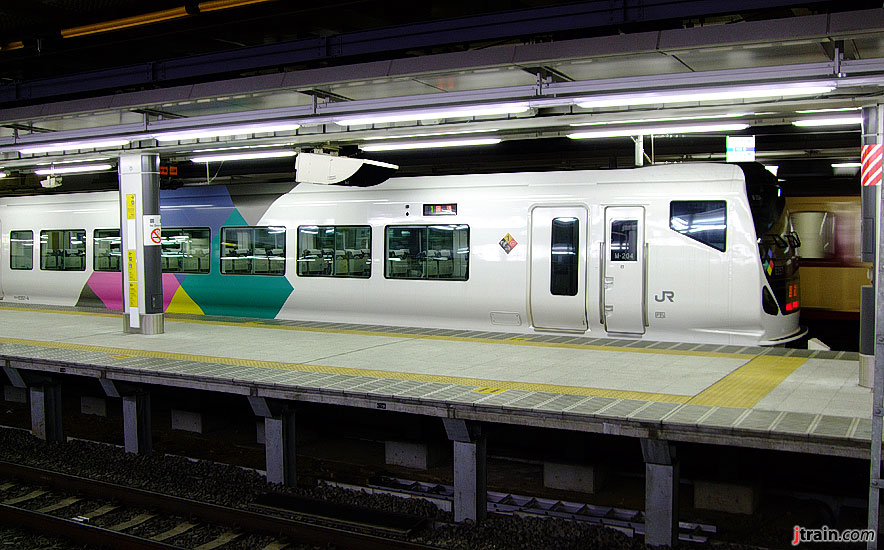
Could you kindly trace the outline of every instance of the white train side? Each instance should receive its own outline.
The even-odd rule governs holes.
[[[206,227],[212,243],[201,272],[164,274],[164,285],[180,285],[167,293],[166,310],[327,321],[527,333],[542,332],[621,338],[750,345],[782,343],[800,337],[794,240],[772,182],[753,182],[748,193],[743,169],[732,165],[697,164],[656,166],[641,169],[396,178],[369,189],[299,184],[285,194],[230,199],[233,188],[203,187],[197,197],[185,189],[160,194],[164,232],[179,227]],[[0,198],[0,294],[8,301],[65,305],[82,304],[87,287],[97,288],[98,270],[95,231],[119,227],[119,204],[116,192]],[[45,230],[83,230],[85,249],[71,270],[44,269]],[[25,235],[33,231],[33,269],[11,268],[12,257],[26,254],[12,237]],[[250,233],[248,227],[273,228],[273,235]],[[115,302],[101,298],[108,308]]]

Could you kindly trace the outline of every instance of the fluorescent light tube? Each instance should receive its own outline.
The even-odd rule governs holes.
[[[525,103],[513,103],[509,104],[481,105],[462,107],[450,107],[441,109],[414,111],[401,111],[360,115],[333,120],[336,124],[344,126],[367,125],[385,123],[466,117],[522,113],[529,109],[529,105]]]
[[[740,131],[748,128],[748,124],[709,124],[707,125],[681,125],[659,126],[651,126],[628,128],[620,128],[613,130],[596,130],[573,133],[566,136],[572,139],[581,139],[644,135],[682,134],[710,132]]]
[[[366,141],[371,141],[393,139],[414,138],[433,137],[453,135],[458,135],[482,133],[489,133],[499,131],[498,127],[489,129],[465,130],[450,131],[446,132],[424,133],[418,134],[396,135],[368,136],[370,137],[361,138]]]
[[[118,147],[127,145],[132,141],[129,139],[114,139],[110,140],[97,140],[74,142],[69,142],[40,145],[29,147],[23,147],[17,150],[22,154],[34,154],[50,152],[57,152],[73,150],[114,147]]]
[[[287,150],[285,151],[273,151],[229,154],[211,155],[192,157],[190,160],[195,163],[206,163],[230,161],[243,160],[249,160],[273,158],[293,157],[297,154],[295,151]]]
[[[594,126],[598,126],[620,124],[652,124],[660,122],[669,122],[691,120],[720,119],[725,118],[735,118],[752,115],[755,113],[733,113],[729,114],[709,115],[698,115],[677,117],[646,119],[616,120],[595,122],[573,123],[568,125],[573,127]]]
[[[300,124],[292,123],[270,123],[266,124],[254,124],[211,128],[193,129],[152,134],[152,136],[159,141],[179,141],[195,139],[199,139],[251,134],[276,132],[296,130],[300,128]]]
[[[433,141],[411,142],[392,143],[371,145],[361,145],[360,148],[365,151],[371,152],[397,150],[433,148],[487,145],[493,145],[501,142],[500,138],[484,138],[482,139],[469,139],[451,140]]]
[[[861,167],[861,163],[857,162],[846,162],[842,163],[832,163],[831,166],[833,168],[859,168]]]
[[[823,113],[839,112],[852,111],[859,111],[862,109],[858,107],[846,107],[844,108],[826,108],[818,109],[798,110],[794,112],[802,114]]]
[[[677,91],[664,91],[633,94],[625,94],[614,96],[608,95],[596,98],[577,99],[576,103],[580,108],[612,107],[657,104],[686,103],[738,99],[751,99],[777,97],[819,95],[834,90],[834,86],[811,85],[795,86],[785,86],[778,87],[730,89],[726,90],[718,89],[701,89]]]
[[[0,179],[7,177],[8,173],[4,171],[0,171]]]
[[[61,167],[54,167],[36,170],[34,173],[38,175],[53,175],[73,173],[89,172],[109,170],[114,167],[110,164],[95,164],[93,165],[84,165]]]
[[[838,117],[809,119],[803,119],[791,122],[793,125],[801,127],[834,126],[841,125],[858,125],[862,124],[862,117],[858,116],[854,116],[852,117]]]

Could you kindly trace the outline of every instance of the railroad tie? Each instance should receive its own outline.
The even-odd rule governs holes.
[[[117,505],[107,504],[109,505],[104,505],[90,512],[72,518],[76,521],[87,522],[111,512],[119,508]]]
[[[15,484],[13,483],[6,483],[1,485],[0,486],[0,491],[5,491],[15,486]]]
[[[212,550],[221,546],[239,537],[240,533],[228,531],[223,533],[216,538],[201,545],[195,548],[195,550]],[[270,547],[268,545],[265,549]]]
[[[127,521],[109,527],[110,530],[115,531],[123,531],[130,528],[141,524],[155,517],[155,514],[146,513],[142,513]]]
[[[273,541],[260,550],[281,550],[287,547],[289,543],[277,541]]]
[[[66,507],[76,503],[82,500],[80,497],[69,497],[54,504],[46,506],[36,511],[43,513],[49,513]]]
[[[35,490],[22,496],[5,500],[1,503],[7,505],[15,505],[41,496],[49,492],[45,490]]]
[[[151,538],[152,540],[159,541],[164,541],[186,532],[193,528],[196,524],[184,522],[175,527],[164,532]]]

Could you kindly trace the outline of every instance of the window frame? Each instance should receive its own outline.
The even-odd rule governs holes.
[[[219,234],[219,271],[221,275],[285,277],[287,269],[287,258],[286,254],[287,246],[287,238],[288,228],[283,225],[266,225],[264,226],[221,226]],[[255,232],[256,229],[281,229],[283,234],[282,241],[283,246],[281,256],[282,265],[283,267],[282,272],[270,272],[269,268],[271,257],[278,261],[278,256],[264,256],[268,261],[268,273],[255,273]],[[238,256],[223,256],[225,245],[225,230],[241,230],[247,229],[251,232],[250,245],[250,254],[247,258],[250,263],[250,268],[249,272],[225,272],[224,267],[224,259],[230,259],[237,260]]]
[[[34,268],[34,230],[10,230],[10,269],[18,271],[32,271]],[[29,266],[27,267],[13,267],[13,233],[30,233],[30,246],[31,250]],[[20,258],[24,258],[23,254]]]
[[[296,227],[296,268],[295,273],[297,277],[316,278],[363,279],[371,279],[372,271],[372,227],[368,225],[330,225],[304,224]],[[368,252],[367,260],[363,253],[362,259],[367,267],[368,275],[337,274],[335,269],[336,255],[338,251],[337,244],[338,229],[360,229],[367,230],[368,236],[368,246],[359,250]],[[313,259],[306,256],[302,257],[302,250],[322,250],[314,248],[302,248],[302,234],[306,228],[315,228],[319,230],[333,228],[333,244],[331,260],[331,273],[318,272],[314,273],[302,272],[301,265],[306,261]],[[344,248],[345,253],[349,249]]]
[[[383,235],[384,243],[384,279],[397,280],[449,281],[452,282],[464,282],[469,280],[470,272],[470,225],[463,223],[446,223],[413,224],[393,224],[384,226],[384,231]],[[461,228],[466,232],[466,246],[467,250],[465,259],[466,267],[464,271],[463,277],[453,277],[447,278],[425,276],[428,259],[423,258],[424,268],[420,277],[407,277],[391,276],[389,267],[391,267],[389,242],[390,230],[396,228],[412,228],[421,229],[426,231],[426,239],[423,244],[428,245],[429,239],[429,230],[434,227],[439,227],[442,226]],[[428,249],[426,248],[422,251],[425,253]],[[450,261],[454,260],[453,254]]]
[[[86,228],[77,228],[75,229],[44,229],[40,231],[40,271],[47,271],[60,272],[71,271],[86,271],[86,259],[88,255],[88,251],[86,239]],[[44,267],[43,235],[51,232],[68,233],[82,233],[83,248],[83,252],[82,256],[83,260],[81,268],[76,269],[70,269],[63,267],[60,269],[53,269]],[[67,248],[53,249],[64,251],[61,256],[64,260],[68,257],[65,252]],[[70,244],[70,236],[67,243]]]
[[[110,273],[122,272],[123,259],[122,254],[121,230],[112,228],[95,228],[92,235],[93,243],[93,272],[112,272]],[[118,238],[120,238],[120,250],[121,254],[118,269],[102,269],[98,268],[97,263],[99,257],[97,253],[98,251],[98,246],[96,246],[97,234],[100,231],[106,231],[111,232],[116,231]]]
[[[726,200],[716,199],[712,200],[708,199],[695,199],[691,200],[673,200],[669,201],[669,228],[673,231],[710,248],[723,253],[727,253],[727,234],[728,222],[727,217],[728,203]],[[686,227],[683,231],[673,226],[673,220],[675,217],[673,213],[673,206],[679,203],[700,203],[719,204],[724,206],[717,208],[710,208],[702,212],[704,213],[719,209],[723,210],[724,216],[724,228],[719,230],[722,231],[722,244],[721,248],[712,243],[713,241],[700,238],[699,236],[688,232]],[[695,212],[691,214],[702,213],[700,212]]]
[[[580,263],[579,259],[580,243],[580,219],[574,216],[562,216],[553,218],[550,222],[550,294],[558,296],[577,296],[579,292],[579,281]],[[557,243],[562,244],[565,240],[556,241],[557,233],[556,224],[570,223],[571,228],[567,230],[570,234],[571,240],[569,258],[557,258],[554,252]],[[566,284],[560,284],[564,275],[567,279]]]
[[[207,275],[211,273],[211,257],[212,239],[211,228],[207,226],[189,226],[185,227],[162,227],[161,232],[161,273],[167,273],[193,275]],[[206,270],[199,269],[199,256],[197,259],[198,271],[192,271],[180,270],[174,271],[162,268],[162,262],[164,247],[162,240],[166,231],[172,232],[173,231],[181,232],[192,231],[205,231],[207,235],[208,252],[205,256],[208,266]],[[192,241],[192,235],[187,237]],[[220,256],[220,247],[219,249],[219,258]]]

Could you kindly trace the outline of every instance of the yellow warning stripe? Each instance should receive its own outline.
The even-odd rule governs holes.
[[[119,356],[144,357],[214,363],[305,372],[332,374],[451,384],[505,390],[517,390],[578,395],[676,403],[686,403],[692,396],[633,391],[508,381],[379,370],[291,363],[224,357],[119,348],[114,347],[33,340],[16,338],[0,338],[0,343],[24,345],[47,348],[79,350],[107,354],[109,358],[121,358]]]
[[[167,315],[165,320],[166,324],[171,322],[219,326],[242,327],[307,332],[388,337],[415,339],[515,345],[537,347],[545,347],[648,354],[687,356],[718,358],[749,359],[757,355],[744,353],[702,352],[698,351],[637,348],[621,346],[608,346],[529,341],[520,336],[503,340],[499,339],[403,333],[390,331],[372,331],[353,329],[339,329],[269,324],[256,321],[228,321],[171,317]],[[118,313],[99,313],[63,310],[33,309],[22,307],[8,307],[0,306],[0,310],[29,311],[27,312],[102,316],[107,317],[118,317]]]
[[[688,404],[742,408],[752,408],[799,367],[806,362],[807,358],[776,356],[765,356],[756,357],[688,401]]]

